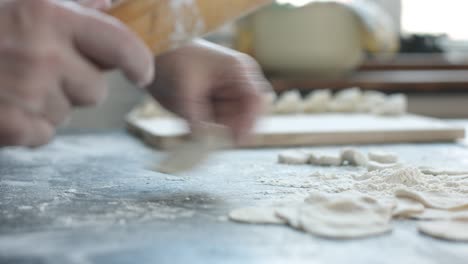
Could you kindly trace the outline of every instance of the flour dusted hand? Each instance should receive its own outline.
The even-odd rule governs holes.
[[[121,69],[130,80],[142,86],[152,81],[153,75],[153,63],[152,54],[136,36],[118,21],[93,9],[83,7],[71,2],[47,0],[0,0],[0,146],[12,145],[35,146],[44,144],[50,140],[54,133],[55,127],[66,120],[72,107],[94,105],[102,101],[106,94],[106,82],[104,76],[106,70]],[[102,0],[87,1],[86,5],[98,8],[106,7]]]

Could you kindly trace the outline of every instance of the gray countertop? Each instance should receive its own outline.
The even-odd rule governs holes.
[[[162,153],[151,150],[132,137],[122,132],[70,134],[59,136],[52,144],[36,150],[16,149],[0,149],[0,263],[245,263],[429,263],[468,263],[468,244],[445,242],[417,234],[414,221],[399,221],[391,234],[373,238],[348,241],[338,241],[322,239],[281,226],[244,225],[226,221],[225,215],[232,209],[240,206],[267,203],[292,194],[300,194],[309,191],[293,186],[272,186],[264,183],[264,179],[311,174],[316,168],[305,166],[292,167],[276,164],[277,149],[237,150],[222,152],[204,166],[181,177],[160,174],[147,169],[162,157]],[[464,144],[441,144],[397,145],[377,146],[381,149],[396,151],[408,161],[418,165],[440,165],[468,169],[468,150]],[[332,150],[339,147],[328,147]]]

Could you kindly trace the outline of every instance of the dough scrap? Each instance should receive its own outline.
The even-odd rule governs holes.
[[[405,198],[412,199],[421,203],[427,208],[447,210],[454,211],[468,210],[468,200],[458,197],[451,196],[447,194],[443,193],[426,193],[414,191],[406,189],[397,189],[395,192],[395,196],[399,198]]]
[[[364,154],[355,149],[347,148],[348,149],[343,149],[341,153],[341,158],[343,162],[347,162],[349,165],[356,166],[363,166],[363,167],[367,166],[368,160]]]
[[[396,206],[394,209],[392,213],[393,217],[409,218],[409,217],[414,215],[423,213],[425,208],[424,205],[417,201],[411,199],[403,198],[399,198],[398,197]]]
[[[372,151],[368,153],[368,159],[382,164],[391,164],[398,163],[398,156],[394,153],[378,151]]]
[[[309,113],[322,113],[327,111],[329,103],[330,103],[332,99],[332,95],[330,90],[328,89],[323,89],[319,90],[316,90],[308,94],[303,101],[303,105],[302,107],[304,112]]]
[[[401,163],[387,164],[380,163],[375,161],[369,160],[367,164],[367,168],[369,172],[379,170],[391,169],[395,169],[402,168],[403,166]]]
[[[424,222],[419,224],[418,228],[419,232],[435,238],[447,240],[451,241],[468,242],[468,221],[436,221],[432,222]]]
[[[300,150],[288,150],[290,151],[285,151],[279,154],[278,157],[278,163],[285,164],[299,165],[308,163],[310,158],[310,154]]]
[[[327,155],[320,155],[316,161],[316,165],[325,166],[339,166],[343,163],[342,162],[341,156]]]
[[[311,152],[309,153],[307,154],[309,154],[309,158],[308,163],[314,165],[319,165],[318,162],[319,158],[320,157],[315,154]]]
[[[339,166],[342,164],[342,160],[340,155],[324,154],[318,154],[310,152],[308,153],[309,157],[308,163],[313,165],[322,166]]]
[[[278,99],[275,104],[274,108],[274,112],[278,114],[284,114],[299,113],[303,111],[302,108],[302,97],[298,90],[291,90],[293,91],[288,91],[283,93]]]
[[[286,222],[282,219],[276,216],[276,209],[273,207],[246,207],[231,211],[228,215],[229,219],[237,222],[257,224],[285,224]]]

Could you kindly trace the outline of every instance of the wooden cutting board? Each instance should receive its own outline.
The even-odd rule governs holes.
[[[399,117],[384,117],[365,114],[329,114],[271,116],[262,118],[256,128],[253,142],[243,147],[276,147],[322,145],[343,145],[389,143],[406,143],[454,141],[465,137],[465,127],[454,126],[437,119],[413,115],[407,115]],[[185,121],[175,118],[138,119],[130,116],[127,120],[128,130],[140,137],[149,145],[159,149],[167,149],[184,140],[188,137],[188,130]]]

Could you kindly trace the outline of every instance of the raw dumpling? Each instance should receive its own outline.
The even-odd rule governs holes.
[[[356,112],[358,107],[361,102],[362,97],[362,93],[360,89],[358,88],[350,88],[341,91],[336,94],[334,98],[329,104],[328,110],[331,112]]]
[[[298,113],[302,112],[302,98],[300,93],[296,90],[291,90],[293,91],[288,91],[283,93],[278,99],[275,104],[274,108],[274,112],[278,114],[285,114]]]
[[[330,90],[326,89],[321,89],[323,90],[316,90],[307,95],[303,102],[303,111],[307,113],[322,113],[327,111],[328,107],[329,104],[332,98],[332,94]]]
[[[372,109],[372,113],[377,115],[388,116],[399,116],[403,115],[407,113],[408,101],[406,95],[400,94],[396,94],[388,97],[386,101],[382,104],[376,106]]]
[[[373,109],[379,105],[381,105],[385,103],[387,96],[387,95],[381,92],[377,91],[365,91],[363,94],[362,99],[360,103],[357,107],[357,112],[372,112],[372,108]]]

